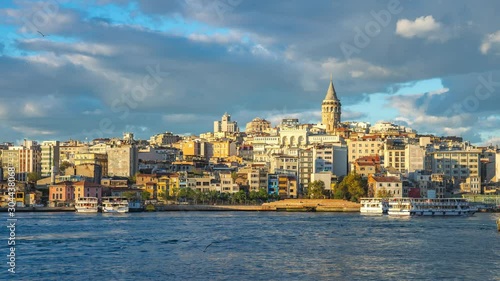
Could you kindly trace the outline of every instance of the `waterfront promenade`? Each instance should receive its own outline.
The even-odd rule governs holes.
[[[359,212],[360,204],[344,200],[330,199],[286,199],[259,205],[180,205],[176,204],[168,205],[161,205],[155,206],[156,211],[289,211],[298,212],[302,211],[333,212]],[[74,207],[17,207],[15,212],[73,212],[75,211]],[[0,208],[0,212],[7,212],[7,208]]]

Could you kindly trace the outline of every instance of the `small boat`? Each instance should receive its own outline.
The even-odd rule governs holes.
[[[81,213],[97,213],[98,211],[98,198],[94,197],[79,197],[75,202],[75,208],[76,212]]]
[[[359,211],[363,214],[387,214],[389,206],[388,205],[387,199],[379,198],[361,198],[360,201],[361,206]]]
[[[126,198],[118,197],[103,197],[102,200],[102,212],[105,213],[128,213],[129,211],[129,206],[128,201]]]
[[[497,229],[500,233],[500,218],[498,218],[496,222],[497,224]]]

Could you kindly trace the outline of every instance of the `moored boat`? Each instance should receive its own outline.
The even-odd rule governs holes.
[[[389,207],[388,212],[389,215],[402,216],[464,216],[473,215],[477,210],[469,205],[469,203],[466,199],[458,198],[439,198],[435,199],[419,198],[391,198],[388,202]]]
[[[118,197],[103,197],[102,200],[102,212],[105,213],[128,213],[129,211],[129,206],[128,201],[126,198]]]
[[[98,211],[98,198],[94,197],[79,197],[75,202],[75,208],[76,212],[83,213],[97,213]]]
[[[361,206],[360,208],[360,212],[366,214],[386,214],[388,210],[388,204],[387,199],[379,198],[361,198],[360,201]]]

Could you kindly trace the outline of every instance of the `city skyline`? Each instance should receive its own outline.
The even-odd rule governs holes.
[[[264,118],[276,125],[279,119],[286,117],[299,118],[302,123],[318,123],[321,119],[321,102],[326,94],[331,74],[343,109],[342,121],[365,121],[373,124],[382,119],[410,127],[423,134],[456,135],[477,144],[500,144],[500,115],[498,111],[500,76],[499,63],[500,32],[494,12],[495,1],[486,6],[471,2],[408,3],[395,1],[351,3],[320,1],[312,7],[305,1],[274,3],[239,1],[201,1],[189,0],[164,3],[148,1],[99,1],[91,3],[52,0],[35,3],[8,0],[0,5],[2,40],[0,44],[0,65],[2,92],[0,99],[0,116],[3,142],[24,139],[50,140],[78,139],[119,136],[129,130],[142,139],[164,131],[198,134],[211,131],[212,122],[227,112],[242,126],[256,117]]]

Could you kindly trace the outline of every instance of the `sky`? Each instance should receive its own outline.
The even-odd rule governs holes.
[[[197,134],[212,131],[214,122],[227,112],[242,128],[255,117],[267,118],[276,126],[281,118],[295,117],[305,124],[320,122],[321,105],[331,77],[342,106],[342,121],[390,122],[411,127],[422,134],[455,135],[479,145],[500,144],[500,18],[495,14],[500,8],[500,1],[419,1],[375,0],[371,1],[241,0],[186,0],[154,1],[96,0],[90,1],[48,0],[44,1],[2,0],[0,6],[0,141],[18,142],[23,139],[46,140],[89,139],[118,136],[125,132],[133,132],[136,138],[146,139],[155,134],[168,131],[180,134]]]

